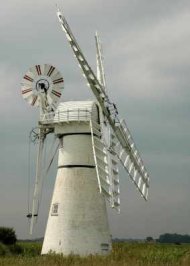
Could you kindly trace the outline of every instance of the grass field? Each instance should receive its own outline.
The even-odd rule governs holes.
[[[108,256],[103,257],[99,256],[90,256],[83,258],[76,256],[71,255],[67,257],[62,256],[53,254],[44,256],[40,256],[41,244],[37,243],[19,243],[14,247],[8,248],[0,244],[0,266],[8,265],[15,266],[62,266],[60,265],[67,266],[71,265],[78,266],[80,265],[89,266],[150,266],[155,265],[160,266],[165,265],[170,266],[190,266],[190,245],[157,244],[133,243],[113,243],[113,252]]]

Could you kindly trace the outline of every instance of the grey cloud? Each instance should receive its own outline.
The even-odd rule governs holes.
[[[130,1],[90,1],[84,0],[76,1],[72,0],[64,3],[60,0],[58,3],[63,9],[84,53],[90,64],[95,70],[95,49],[93,36],[96,29],[100,31],[104,45],[106,74],[109,94],[118,107],[119,112],[126,120],[152,177],[149,203],[143,202],[127,177],[125,172],[121,170],[121,204],[122,211],[120,217],[109,209],[109,214],[112,233],[115,237],[145,237],[150,234],[156,236],[167,231],[183,233],[190,233],[188,222],[190,218],[189,199],[189,135],[190,131],[189,120],[189,77],[190,31],[188,26],[190,21],[189,1],[179,1],[175,0],[161,1],[142,0]],[[88,89],[59,25],[55,13],[55,5],[51,2],[35,0],[31,2],[16,0],[4,2],[0,9],[1,23],[0,78],[1,82],[0,95],[1,136],[0,143],[1,147],[0,202],[0,224],[16,227],[19,237],[26,238],[28,229],[25,217],[27,206],[27,151],[28,133],[31,127],[37,124],[38,111],[28,106],[22,99],[20,93],[20,81],[28,67],[37,63],[48,62],[58,67],[65,77],[65,89],[61,100],[92,98],[92,94]],[[35,236],[42,236],[44,232],[50,199],[53,186],[55,171],[56,166],[46,181],[39,224],[36,228]],[[11,195],[9,200],[5,191],[9,191]],[[35,157],[35,149],[31,154]]]

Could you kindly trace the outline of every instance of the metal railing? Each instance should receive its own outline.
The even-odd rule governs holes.
[[[63,111],[57,110],[54,112],[45,113],[40,115],[40,123],[45,124],[50,124],[66,122],[76,121],[80,122],[81,121],[90,121],[92,118],[92,112],[87,109],[75,109],[71,108],[73,109],[68,109]]]

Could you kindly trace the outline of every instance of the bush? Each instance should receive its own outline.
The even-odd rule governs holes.
[[[9,255],[10,251],[9,253],[9,248],[3,244],[1,242],[0,245],[0,256],[4,256]]]
[[[155,240],[150,236],[146,238],[146,242],[153,242]]]
[[[13,245],[15,244],[17,240],[15,232],[13,228],[0,227],[0,242],[6,245]]]
[[[22,249],[24,256],[28,256],[31,257],[35,256],[39,256],[41,253],[42,244],[37,242],[18,242],[18,244]]]
[[[15,245],[11,245],[10,244],[9,249],[11,253],[12,254],[16,255],[20,255],[24,253],[24,249],[22,248],[23,247],[17,244],[13,244]]]

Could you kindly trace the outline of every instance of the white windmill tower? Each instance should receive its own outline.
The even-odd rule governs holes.
[[[35,66],[24,76],[22,94],[31,104],[40,106],[41,111],[39,122],[39,144],[37,162],[36,178],[33,202],[32,213],[28,215],[31,219],[30,233],[32,233],[34,223],[37,219],[43,174],[42,167],[43,145],[46,134],[53,133],[59,140],[59,150],[57,175],[49,213],[47,225],[42,250],[42,255],[51,251],[67,255],[71,253],[82,255],[95,254],[108,254],[111,250],[111,242],[105,200],[109,202],[111,207],[120,212],[120,201],[119,180],[117,162],[119,160],[144,199],[147,200],[149,183],[149,177],[124,120],[119,119],[116,105],[110,101],[105,89],[105,81],[100,42],[96,34],[97,60],[97,77],[93,72],[85,58],[62,13],[58,10],[57,15],[70,45],[87,81],[89,86],[96,97],[96,101],[65,102],[60,103],[56,109],[57,100],[61,95],[61,91],[63,87],[63,79],[58,71],[50,65],[40,66]]]

